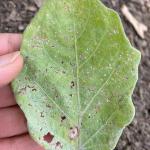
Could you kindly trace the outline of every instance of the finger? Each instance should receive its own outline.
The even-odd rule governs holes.
[[[30,135],[23,135],[21,136],[11,138],[3,139],[0,140],[0,150],[45,150],[35,142],[28,136]]]
[[[13,92],[12,91],[10,85],[6,85],[6,86],[0,88],[0,108],[8,107],[16,105],[16,103]]]
[[[13,106],[15,107],[12,107],[0,109],[0,138],[3,138],[19,135],[27,132],[27,129],[26,120],[23,113],[22,112],[19,108],[18,106]]]
[[[23,66],[23,59],[18,50],[17,52],[15,52],[1,56],[0,57],[0,87],[1,87],[11,82],[20,72]]]
[[[3,55],[14,51],[18,51],[20,48],[21,43],[22,39],[22,35],[20,34],[16,34],[12,33],[14,34],[7,33],[3,33],[3,35],[1,32],[0,37],[0,55]]]

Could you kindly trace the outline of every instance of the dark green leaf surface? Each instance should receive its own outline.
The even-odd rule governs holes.
[[[137,78],[140,56],[139,52],[132,47],[125,35],[118,15],[113,11],[105,7],[102,3],[97,0],[47,0],[35,18],[25,31],[21,52],[25,60],[25,65],[21,74],[13,83],[13,88],[19,105],[24,112],[28,122],[28,126],[31,136],[47,150],[113,150],[125,126],[130,123],[134,115],[134,108],[131,97]]]

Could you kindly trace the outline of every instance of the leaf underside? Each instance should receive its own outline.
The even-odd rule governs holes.
[[[17,101],[27,118],[29,131],[34,140],[43,146],[47,150],[113,150],[121,134],[124,127],[130,123],[134,115],[134,108],[131,97],[138,75],[138,66],[140,59],[140,53],[132,47],[125,35],[118,15],[113,11],[105,7],[102,3],[97,0],[47,0],[32,22],[25,31],[21,52],[24,57],[25,63],[24,68],[21,74],[12,84]]]

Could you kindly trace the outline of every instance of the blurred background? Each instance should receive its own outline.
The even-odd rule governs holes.
[[[142,54],[142,60],[139,69],[139,79],[135,90],[133,96],[133,101],[135,105],[136,109],[136,114],[132,124],[125,129],[123,134],[115,150],[150,150],[150,0],[102,0],[107,6],[117,11],[121,17],[126,33],[130,40],[133,46],[140,50]],[[22,33],[25,29],[38,10],[42,4],[42,0],[0,0],[0,32],[2,33],[7,32]]]

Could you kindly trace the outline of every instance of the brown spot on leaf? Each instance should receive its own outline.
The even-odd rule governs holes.
[[[95,112],[98,113],[100,110],[100,105],[97,105],[95,108]]]
[[[46,107],[51,108],[51,105],[50,104],[46,104]]]
[[[24,87],[19,90],[23,91],[26,91],[26,87]]]
[[[29,102],[28,106],[31,106],[32,108],[32,106]]]
[[[28,60],[30,58],[27,56],[25,56],[24,60],[25,64]]]
[[[64,74],[67,72],[63,71],[61,72]]]
[[[32,91],[37,91],[37,89],[33,88]]]
[[[29,78],[27,77],[25,77],[25,80],[29,80]]]
[[[75,85],[75,84],[73,80],[71,83],[71,86],[69,87],[73,88]]]
[[[56,143],[55,149],[58,150],[62,149],[63,147],[63,146],[58,140]]]
[[[26,86],[29,88],[34,88],[34,86],[28,85]]]
[[[40,112],[40,117],[42,117],[43,119],[44,115],[43,113],[45,112]]]
[[[54,137],[49,131],[47,134],[43,136],[44,141],[48,142],[46,143],[51,143]]]
[[[18,94],[25,94],[27,87],[22,87],[24,88],[19,89]]]

